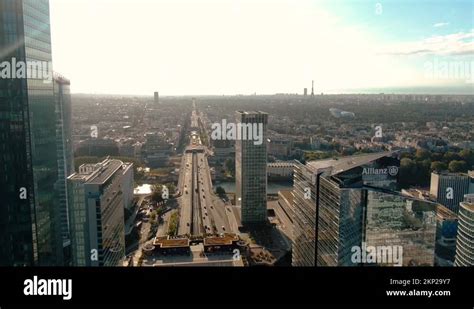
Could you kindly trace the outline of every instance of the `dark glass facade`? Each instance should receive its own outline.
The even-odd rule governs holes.
[[[0,0],[0,33],[1,61],[13,63],[23,62],[28,68],[27,78],[16,78],[12,76],[0,79],[0,178],[0,195],[2,199],[0,206],[0,265],[62,265],[62,246],[59,215],[59,205],[55,188],[58,177],[58,164],[56,148],[56,117],[52,78],[50,25],[49,16],[49,0]],[[26,199],[23,199],[22,192],[26,192]],[[34,69],[29,64],[36,65]]]
[[[367,197],[367,205],[365,227],[365,243],[369,246],[400,246],[403,250],[402,261],[402,266],[433,266],[435,261],[436,219],[436,212],[437,204],[432,202],[407,197],[396,194],[394,192],[388,193],[372,190],[368,190]]]
[[[399,161],[397,155],[392,153],[373,154],[309,162],[305,165],[296,162],[294,170],[294,204],[292,266],[357,266],[366,263],[354,258],[354,249],[362,250],[368,246],[384,249],[402,247],[403,253],[402,260],[404,266],[425,265],[433,265],[435,257],[434,252],[436,236],[436,208],[437,204],[405,197],[396,191]],[[371,263],[367,265],[377,265],[377,263]]]
[[[293,207],[293,232],[292,255],[292,266],[315,266],[315,257],[316,207],[316,176],[301,163],[295,161],[294,172]]]
[[[67,177],[74,173],[74,162],[72,138],[71,104],[70,87],[70,82],[65,78],[55,73],[54,80],[54,92],[56,108],[56,143],[58,166],[58,174],[57,181],[55,185],[55,189],[58,195],[58,199],[60,211],[60,223],[63,246],[65,265],[69,265],[70,249],[70,230],[68,210],[68,202]]]
[[[38,259],[36,243],[34,191],[31,154],[27,84],[25,79],[10,79],[0,78],[0,195],[2,199],[0,203],[0,260],[1,266],[22,265],[34,265]],[[25,47],[16,45],[23,40],[24,34],[22,6],[20,1],[13,1],[1,0],[0,5],[0,30],[1,62],[11,62],[11,58],[25,59]],[[26,197],[22,194],[26,193]]]

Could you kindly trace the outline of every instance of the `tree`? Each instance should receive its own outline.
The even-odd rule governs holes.
[[[459,155],[457,153],[453,152],[449,151],[451,152],[446,152],[443,157],[443,158],[445,162],[449,162],[455,160],[459,160],[461,159]]]
[[[400,162],[399,176],[399,180],[402,186],[408,186],[414,184],[416,180],[417,171],[417,167],[415,161],[409,158],[402,158]]]
[[[422,161],[430,158],[430,152],[428,150],[422,149],[418,149],[416,152],[415,157],[417,160]]]
[[[463,149],[459,154],[459,155],[463,161],[464,161],[468,164],[468,168],[472,167],[474,164],[474,151],[469,149]]]
[[[174,184],[173,183],[169,183],[167,184],[166,185],[166,186],[168,189],[170,195],[175,193],[176,188]]]
[[[447,164],[443,162],[437,161],[431,163],[431,168],[430,166],[431,171],[439,172],[447,170],[448,168]]]
[[[163,201],[162,194],[162,186],[160,185],[154,185],[152,189],[152,193],[151,198],[153,202],[159,203]]]
[[[170,217],[168,229],[168,235],[172,236],[176,236],[178,231],[179,216],[178,212],[174,212]]]
[[[467,163],[464,161],[454,160],[450,162],[448,167],[450,172],[466,172],[468,168]]]

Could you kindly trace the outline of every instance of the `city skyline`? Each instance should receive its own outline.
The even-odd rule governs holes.
[[[164,97],[172,95],[196,95],[301,93],[315,81],[315,93],[402,93],[467,94],[472,92],[474,65],[474,29],[469,1],[442,1],[434,3],[421,3],[415,6],[402,1],[386,1],[379,3],[367,1],[353,1],[344,3],[337,1],[270,1],[200,1],[144,1],[114,1],[114,10],[110,10],[111,1],[70,1],[52,0],[51,5],[52,34],[55,68],[75,81],[71,88],[72,93],[149,95],[158,90]],[[76,27],[85,15],[88,22]]]
[[[453,266],[456,252],[457,216],[471,209],[473,199],[465,200],[474,190],[473,95],[319,95],[318,80],[311,80],[311,95],[303,88],[306,95],[232,96],[160,97],[161,86],[142,97],[70,95],[75,81],[52,71],[53,54],[50,33],[55,27],[50,25],[49,0],[1,0],[0,39],[6,47],[2,51],[5,59],[12,58],[11,73],[2,71],[0,77],[1,109],[5,111],[1,120],[0,148],[7,150],[0,156],[2,192],[7,204],[1,206],[0,234],[5,244],[0,251],[0,265],[91,266],[156,266],[177,265],[252,266],[260,265],[287,266],[343,266],[369,264],[403,266]],[[469,55],[470,43],[454,44],[452,40],[471,40],[471,35],[463,35],[448,39],[449,47],[431,39],[431,49],[391,49],[384,54]],[[367,249],[375,246],[383,251],[388,245],[393,254],[367,259]],[[17,70],[19,65],[41,62],[48,65],[34,72]],[[349,13],[320,1],[321,7],[341,15]],[[118,71],[119,67],[109,68],[122,81],[129,81]],[[132,85],[150,82],[144,78],[134,78]],[[101,86],[112,82],[121,87],[121,81],[105,79]],[[433,24],[433,28],[447,28],[448,22]],[[101,59],[99,51],[92,48],[96,59]],[[277,10],[289,4],[281,0]],[[473,236],[461,233],[462,241]],[[156,2],[144,1],[141,8]],[[22,238],[23,247],[14,242]],[[355,23],[362,14],[347,23]],[[247,2],[242,9],[254,6]],[[98,65],[97,75],[104,69]],[[137,68],[132,64],[123,68]]]

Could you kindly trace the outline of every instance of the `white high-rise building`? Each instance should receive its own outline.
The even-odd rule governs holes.
[[[69,205],[69,216],[71,231],[72,266],[116,266],[120,264],[125,255],[124,211],[130,196],[133,192],[133,164],[111,159],[107,159],[102,162],[95,164],[84,164],[79,167],[79,172],[68,177]]]
[[[465,196],[465,200],[462,202],[460,204],[458,216],[458,231],[457,236],[456,249],[455,266],[474,266],[474,198],[474,194],[469,194]]]

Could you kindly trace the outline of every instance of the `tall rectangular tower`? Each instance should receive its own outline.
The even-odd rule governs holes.
[[[236,128],[242,128],[241,138],[236,138],[235,149],[236,177],[236,201],[237,205],[241,206],[241,220],[243,225],[261,223],[265,222],[267,217],[266,193],[267,185],[267,149],[266,145],[267,141],[267,133],[266,133],[268,118],[268,114],[263,112],[254,112],[236,111]],[[261,139],[261,143],[257,143],[255,139],[250,138],[249,128],[256,129],[260,132],[252,132],[253,136],[260,135]]]
[[[9,76],[0,78],[0,142],[0,194],[2,198],[0,212],[0,265],[62,265],[62,241],[60,229],[59,200],[55,185],[58,179],[58,164],[56,148],[56,116],[52,77],[52,66],[49,4],[49,0],[0,0],[0,45],[2,50],[0,61],[10,63],[11,70]]]
[[[67,177],[74,172],[74,158],[73,153],[71,107],[70,85],[70,81],[59,74],[55,73],[53,78],[54,86],[54,92],[56,108],[56,144],[58,163],[58,176],[55,188],[58,192],[58,197],[60,205],[60,218],[61,232],[63,243],[63,250],[65,258],[70,256],[70,235],[68,207]]]
[[[459,209],[459,203],[463,201],[464,195],[470,193],[474,193],[469,191],[473,188],[471,184],[473,178],[470,174],[462,173],[434,172],[431,174],[430,195],[438,202],[445,206],[455,213],[457,213]]]
[[[127,202],[125,197],[133,188],[133,164],[111,159],[107,159],[102,162],[95,164],[84,164],[79,167],[79,171],[68,177],[71,235],[72,259],[72,266],[119,266],[125,255],[124,211]],[[131,177],[130,181],[125,180]]]
[[[294,183],[293,251],[292,264],[296,266],[356,266],[365,263],[354,258],[354,248],[362,250],[368,246],[401,246],[405,249],[400,262],[405,266],[433,265],[435,257],[434,253],[436,225],[436,203],[404,197],[396,191],[399,159],[389,152],[307,162],[307,165],[295,164]],[[369,265],[384,265],[384,261],[378,261]]]

